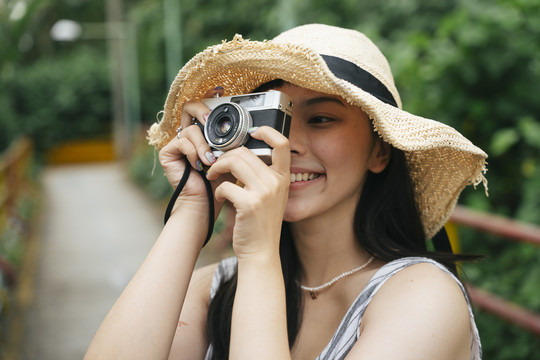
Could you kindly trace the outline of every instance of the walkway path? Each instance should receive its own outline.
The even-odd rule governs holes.
[[[47,168],[44,175],[45,205],[40,250],[40,259],[37,269],[34,302],[28,314],[22,360],[64,360],[82,359],[90,341],[102,320],[144,258],[162,227],[162,210],[146,198],[142,192],[130,182],[122,165],[115,163],[62,166]]]

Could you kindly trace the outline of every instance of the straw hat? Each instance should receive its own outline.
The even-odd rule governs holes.
[[[460,193],[467,185],[483,183],[487,192],[487,182],[484,176],[487,155],[453,128],[436,121],[413,115],[403,110],[388,62],[376,46],[362,32],[319,24],[312,24],[297,27],[283,33],[272,40],[264,42],[245,40],[238,34],[232,40],[208,48],[191,59],[179,72],[170,89],[165,105],[162,120],[152,125],[149,131],[149,143],[160,149],[176,135],[176,130],[180,125],[182,106],[186,101],[201,99],[208,90],[221,85],[225,88],[225,96],[249,93],[263,83],[279,78],[298,86],[342,97],[352,104],[360,107],[371,118],[374,128],[384,140],[405,153],[415,190],[415,196],[427,238],[431,238],[444,224],[452,213]]]

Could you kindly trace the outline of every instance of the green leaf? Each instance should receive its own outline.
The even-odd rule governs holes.
[[[519,119],[518,122],[518,127],[522,136],[527,144],[536,148],[540,150],[540,123],[531,116],[527,116]]]
[[[496,157],[501,155],[505,153],[515,144],[521,139],[517,130],[513,128],[505,128],[499,130],[494,134],[490,145],[491,155]]]

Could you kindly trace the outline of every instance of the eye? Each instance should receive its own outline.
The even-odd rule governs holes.
[[[324,124],[330,123],[336,121],[335,119],[327,116],[314,116],[309,119],[308,123],[311,124],[315,125]]]

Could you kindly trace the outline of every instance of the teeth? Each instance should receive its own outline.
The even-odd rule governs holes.
[[[312,180],[318,177],[320,175],[313,173],[295,173],[297,174],[291,173],[290,176],[290,181],[291,183],[301,181],[305,181]]]

